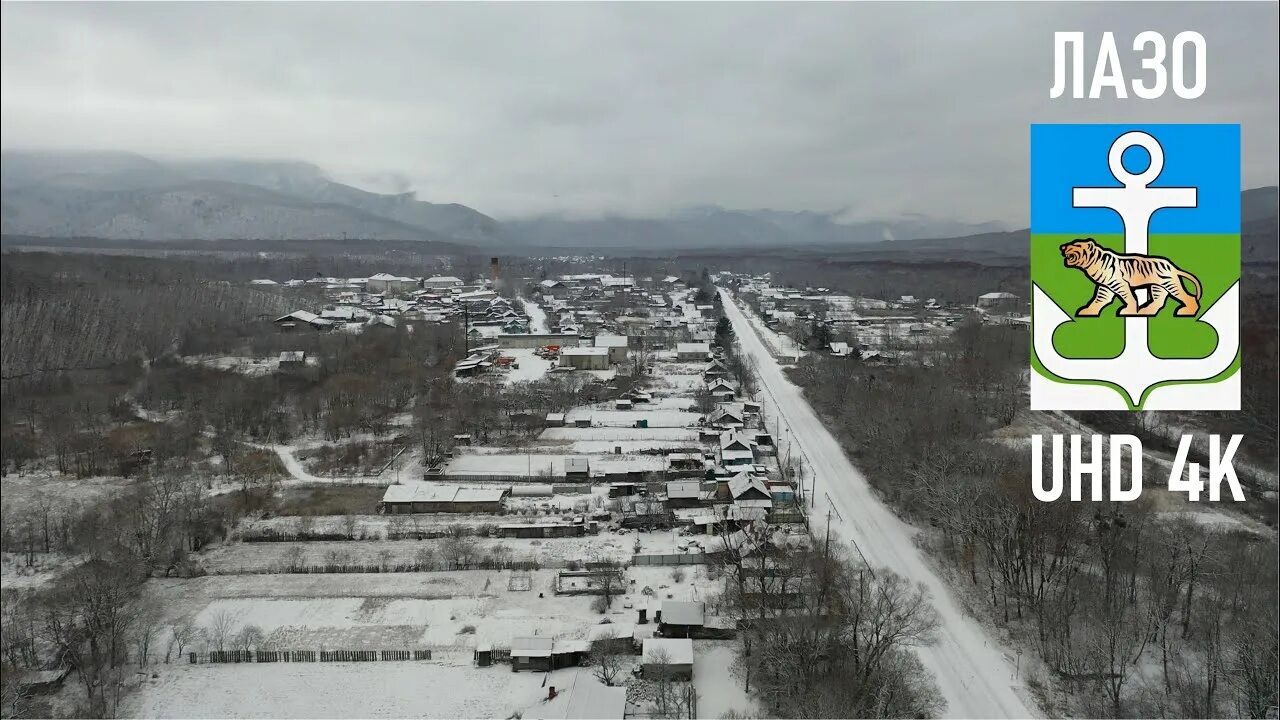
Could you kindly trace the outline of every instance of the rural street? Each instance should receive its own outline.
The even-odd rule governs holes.
[[[727,291],[720,290],[724,311],[732,323],[742,352],[755,360],[761,388],[761,398],[784,429],[785,440],[797,445],[815,485],[811,517],[822,527],[830,508],[832,528],[844,542],[853,541],[871,566],[888,568],[912,581],[922,583],[929,591],[940,622],[936,645],[916,649],[923,664],[932,673],[946,703],[944,718],[1033,718],[1034,703],[1021,699],[1026,690],[1013,680],[1015,665],[975,618],[966,613],[912,541],[917,530],[901,520],[879,500],[863,476],[848,460],[843,449],[814,412],[798,387],[791,382]]]

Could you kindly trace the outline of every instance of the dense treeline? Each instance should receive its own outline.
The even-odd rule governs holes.
[[[190,263],[173,265],[161,260],[123,257],[5,253],[0,294],[2,350],[0,364],[6,380],[40,371],[104,368],[134,359],[153,359],[177,348],[189,334],[215,334],[243,326],[260,316],[288,312],[295,300],[276,292],[214,281]]]
[[[736,621],[740,646],[738,662],[744,672],[747,688],[760,701],[769,718],[934,718],[945,708],[936,684],[913,650],[934,643],[938,620],[923,586],[914,585],[885,568],[869,568],[842,555],[829,540],[820,547],[765,546],[763,552],[745,553],[742,546],[730,546],[711,571],[722,574],[724,590],[717,603]]]
[[[1039,657],[1043,671],[1028,678],[1052,713],[1098,716],[1261,717],[1278,701],[1276,539],[1240,530],[1221,529],[1159,514],[1146,501],[1117,505],[1083,502],[1043,503],[1032,497],[1027,448],[990,439],[993,432],[1009,424],[1024,402],[1025,331],[975,325],[958,328],[938,367],[868,368],[846,360],[808,357],[793,374],[880,494],[903,514],[927,528],[926,543],[962,587]]]

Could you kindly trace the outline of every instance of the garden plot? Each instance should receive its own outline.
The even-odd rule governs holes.
[[[593,427],[587,428],[565,427],[556,427],[544,429],[539,438],[542,441],[602,441],[625,440],[648,441],[675,441],[697,443],[699,435],[697,428],[671,427],[655,427],[643,428],[621,427]]]
[[[246,626],[255,625],[266,635],[264,646],[285,649],[386,649],[439,648],[444,654],[460,654],[470,659],[470,650],[478,641],[508,646],[512,637],[537,633],[551,637],[583,638],[600,616],[591,609],[591,596],[556,596],[553,592],[554,571],[518,572],[530,577],[530,591],[509,590],[511,571],[464,571],[421,573],[210,576],[190,579],[152,579],[143,590],[163,608],[165,625],[183,621],[208,631],[224,621],[233,635]]]
[[[648,389],[653,395],[674,394],[680,394],[690,396],[705,384],[704,378],[700,371],[695,370],[693,365],[687,363],[673,364],[664,363],[655,367],[654,372],[654,377]]]
[[[234,542],[217,545],[198,555],[202,567],[211,574],[281,573],[290,566],[311,568],[327,565],[380,567],[413,566],[427,561],[434,567],[441,567],[449,556],[448,540],[441,538],[422,540],[379,540],[268,542]],[[473,537],[476,544],[470,555],[477,564],[485,559],[540,563],[549,566],[565,565],[571,562],[613,561],[626,564],[636,554],[670,555],[701,552],[690,543],[690,538],[671,530],[613,532],[605,530],[593,535],[558,538],[506,538]],[[707,538],[691,538],[704,543]],[[515,524],[522,520],[508,519]]]
[[[543,684],[566,686],[577,669],[572,668],[549,673],[513,673],[505,666],[474,668],[468,660],[451,663],[427,662],[313,663],[194,665],[157,665],[158,678],[146,680],[122,707],[122,717],[220,718],[339,718],[362,717],[387,718],[502,718],[535,704],[547,695]]]
[[[398,565],[412,565],[427,559],[435,566],[443,564],[447,556],[444,538],[425,540],[376,540],[230,543],[217,546],[200,555],[201,566],[209,573],[230,574],[280,572],[289,566],[314,567],[328,564],[394,568]],[[529,562],[552,565],[578,561],[629,561],[634,552],[636,538],[640,536],[642,549],[652,553],[675,552],[675,543],[661,537],[649,540],[650,533],[616,535],[602,533],[579,537],[533,539],[529,538],[477,538],[473,556],[476,560],[503,557],[510,561]]]
[[[524,452],[519,454],[471,453],[461,454],[448,462],[444,469],[444,475],[510,475],[526,477],[564,477],[566,457],[583,457]],[[592,474],[623,472],[657,472],[665,469],[664,459],[657,455],[597,455],[588,457]]]
[[[621,410],[601,409],[597,407],[578,407],[566,413],[566,422],[571,424],[581,420],[591,422],[593,426],[599,426],[619,428],[632,428],[639,421],[646,421],[650,428],[685,428],[696,426],[702,417],[699,413],[687,410],[667,409],[657,409],[651,410],[643,406],[630,410]]]

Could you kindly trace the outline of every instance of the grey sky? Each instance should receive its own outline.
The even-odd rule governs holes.
[[[639,4],[18,4],[1,6],[3,147],[121,149],[156,155],[284,158],[314,161],[337,179],[379,190],[416,189],[423,200],[464,203],[502,219],[549,212],[653,214],[692,204],[845,211],[850,218],[886,217],[911,212],[970,221],[995,220],[1026,226],[1027,123],[1063,121],[1242,122],[1246,188],[1277,181],[1278,4],[1206,4]],[[1125,60],[1133,35],[1148,28],[1172,37],[1183,29],[1197,29],[1208,40],[1208,90],[1199,100],[1109,101],[1049,99],[1054,30],[1115,31]]]

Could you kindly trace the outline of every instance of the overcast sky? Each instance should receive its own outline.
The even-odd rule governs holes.
[[[1028,122],[1240,122],[1243,126],[1245,187],[1277,182],[1278,4],[1270,2],[1243,4],[591,4],[25,4],[5,2],[2,13],[2,123],[4,148],[119,149],[155,155],[285,158],[312,161],[340,180],[383,191],[414,189],[425,200],[463,203],[502,219],[546,213],[647,215],[694,204],[846,212],[848,218],[881,218],[907,213],[1026,226]],[[1172,36],[1184,29],[1197,29],[1208,41],[1207,91],[1199,100],[1050,100],[1054,30],[1115,31],[1124,57],[1134,34],[1147,28]]]

